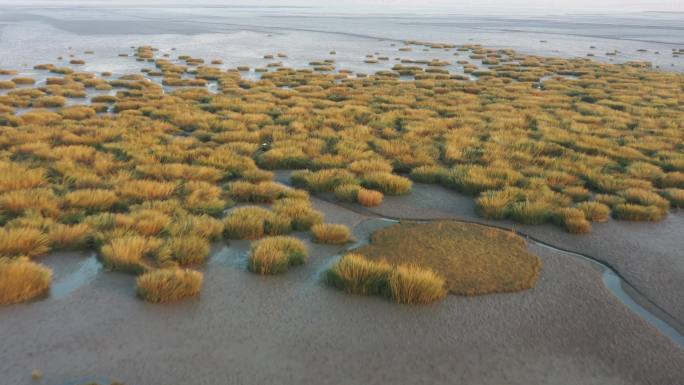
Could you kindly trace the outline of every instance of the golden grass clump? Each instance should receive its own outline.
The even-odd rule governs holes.
[[[452,168],[441,178],[443,184],[460,192],[469,195],[476,195],[483,191],[500,189],[508,185],[513,185],[521,179],[521,175],[513,170],[505,168],[487,168],[482,166],[472,165],[463,165]]]
[[[45,172],[41,169],[30,168],[14,163],[4,162],[0,162],[0,193],[11,191],[28,189],[45,186],[48,182],[45,176]]]
[[[363,188],[358,191],[356,199],[358,203],[364,206],[369,207],[374,207],[379,206],[382,202],[384,197],[382,193],[378,191]]]
[[[14,82],[7,80],[0,80],[0,89],[12,89],[16,87],[16,85]]]
[[[119,201],[117,194],[114,191],[102,189],[83,189],[70,192],[64,195],[64,202],[70,207],[80,208],[84,209],[103,210],[109,209]]]
[[[413,184],[409,179],[389,173],[383,172],[372,172],[363,175],[361,183],[365,188],[378,190],[384,194],[391,195],[403,195],[409,193]]]
[[[126,182],[118,188],[118,192],[125,197],[138,200],[161,199],[166,199],[174,195],[177,189],[177,184],[173,182],[160,182],[148,180],[133,180]]]
[[[59,113],[64,119],[79,120],[83,120],[95,116],[96,112],[93,108],[85,106],[71,106],[69,107],[65,107],[60,110]]]
[[[52,96],[44,96],[37,98],[31,102],[31,106],[41,108],[53,108],[62,107],[67,103],[67,99],[62,96],[54,95]]]
[[[18,85],[28,85],[33,84],[36,82],[35,79],[28,77],[15,77],[11,79],[12,82]]]
[[[270,169],[295,169],[307,167],[310,162],[303,150],[297,148],[273,148],[261,154],[257,158],[257,163],[261,166]]]
[[[303,187],[312,192],[331,192],[335,190],[335,188],[341,185],[358,184],[358,181],[355,175],[351,172],[344,169],[326,169],[314,172],[306,170],[293,172],[291,178],[293,184]]]
[[[342,201],[359,203],[364,206],[371,207],[379,206],[381,204],[384,197],[381,192],[364,188],[358,185],[352,184],[345,184],[337,187],[334,192],[337,199]]]
[[[503,190],[492,190],[483,192],[476,200],[476,204],[475,209],[477,214],[488,219],[504,219],[510,214],[510,204],[520,199],[520,194],[519,190],[509,189]]]
[[[367,159],[355,161],[349,164],[348,169],[353,172],[357,174],[364,174],[372,172],[380,172],[391,173],[393,170],[393,166],[388,161],[381,159]]]
[[[526,200],[524,201],[516,202],[510,206],[509,217],[515,221],[524,224],[537,225],[545,223],[552,218],[553,210],[553,205],[549,202],[541,200],[533,201]]]
[[[566,195],[568,195],[572,200],[576,202],[580,202],[588,200],[592,196],[591,192],[587,189],[581,186],[571,186],[564,188],[562,192]]]
[[[227,206],[232,206],[234,202],[223,199],[223,190],[219,187],[211,183],[203,181],[190,181],[185,184],[184,188],[186,195],[184,204],[184,208],[195,214],[206,214],[214,216],[218,216],[222,214],[224,210]]]
[[[273,205],[273,210],[279,217],[289,219],[291,228],[296,231],[304,231],[308,230],[313,226],[317,224],[322,223],[324,219],[324,215],[320,212],[312,208],[309,201],[295,198],[287,198],[276,201]]]
[[[376,261],[372,261],[359,254],[353,253],[348,253],[341,258],[334,266],[327,270],[325,276],[326,282],[332,286],[351,294],[370,295],[385,295],[388,290],[388,279],[392,271],[392,267],[384,260]]]
[[[203,283],[203,273],[189,269],[171,268],[150,271],[139,276],[136,280],[138,296],[148,302],[160,303],[171,302],[198,295],[200,293]]]
[[[442,299],[446,296],[447,292],[444,278],[440,277],[431,270],[419,267],[415,265],[403,265],[396,268],[389,277],[388,282],[392,299],[397,303],[410,304],[422,304],[434,302]]]
[[[362,187],[358,185],[354,184],[343,184],[336,187],[334,191],[335,197],[339,200],[347,202],[357,202],[358,194]]]
[[[224,233],[227,238],[246,239],[256,239],[261,238],[267,235],[280,235],[289,233],[292,230],[290,217],[285,217],[277,215],[273,212],[264,208],[253,206],[247,206],[245,207],[239,207],[230,212],[224,220]]]
[[[328,244],[336,244],[336,245],[348,243],[352,240],[350,229],[346,225],[340,224],[324,224],[317,224],[311,227],[311,231],[313,235],[313,240],[316,242]]]
[[[278,274],[286,271],[292,266],[296,266],[305,263],[308,257],[306,246],[302,241],[296,238],[287,236],[276,236],[265,238],[256,242],[253,246],[248,261],[248,267],[250,271],[260,274]]]
[[[587,220],[594,222],[604,222],[609,220],[611,211],[609,206],[596,201],[592,201],[590,202],[583,202],[577,205],[577,208],[583,211],[585,216]]]
[[[60,204],[59,199],[50,189],[31,189],[27,190],[17,190],[8,192],[0,195],[0,210],[15,215],[20,215],[27,211],[36,211],[47,216],[55,216],[59,214],[60,210]]]
[[[347,253],[335,265],[326,271],[325,281],[330,285],[351,294],[370,295],[378,295],[388,297],[398,303],[409,304],[422,304],[431,303],[443,299],[447,293],[445,280],[431,270],[413,265],[400,265],[393,268],[386,260],[370,260],[361,254],[353,253]]]
[[[21,228],[8,228],[0,229],[0,256],[7,257],[15,257],[20,256],[35,257],[47,254],[50,250],[50,242],[48,236],[44,234],[41,230],[34,228],[19,227]]]
[[[204,166],[196,166],[179,163],[170,163],[168,164],[150,164],[140,165],[136,167],[136,171],[147,177],[159,180],[170,180],[179,179],[199,181],[215,182],[223,178],[223,173],[216,168]]]
[[[185,235],[171,238],[167,242],[166,247],[168,247],[170,257],[181,265],[190,265],[201,264],[205,262],[210,253],[211,248],[208,240],[202,237],[195,235]]]
[[[224,225],[222,221],[207,215],[187,215],[185,216],[177,216],[168,227],[169,232],[173,238],[174,237],[188,235],[195,235],[211,241],[216,241],[222,237],[224,230]]]
[[[228,194],[234,199],[241,202],[264,203],[271,203],[277,199],[286,197],[291,190],[289,187],[276,182],[268,181],[264,181],[257,183],[252,183],[238,180],[230,183]]]
[[[612,213],[614,218],[633,221],[651,221],[653,222],[662,220],[667,213],[657,206],[646,206],[635,204],[627,203],[625,204],[619,204],[614,207]]]
[[[150,270],[150,264],[147,259],[153,259],[159,251],[163,243],[160,239],[144,237],[135,235],[128,235],[113,239],[102,247],[100,251],[101,260],[104,266],[109,269],[130,272],[138,274]]]
[[[659,186],[665,188],[684,188],[684,172],[671,172],[667,173],[661,177],[658,181]]]
[[[25,302],[45,294],[49,291],[52,275],[52,271],[48,268],[32,261],[25,257],[13,258],[0,257],[0,305],[5,305]]]
[[[93,234],[92,228],[86,224],[82,223],[73,225],[57,224],[51,226],[48,232],[48,238],[50,243],[54,249],[80,249],[86,247],[89,243]]]
[[[172,220],[170,216],[159,210],[153,209],[141,209],[130,213],[131,214],[120,214],[116,216],[116,225],[127,230],[132,230],[144,236],[154,236],[159,234],[169,226]]]
[[[664,189],[661,193],[665,198],[669,200],[672,207],[680,208],[684,208],[684,189],[670,188],[668,189]]]
[[[440,166],[432,165],[423,165],[415,168],[411,170],[410,175],[411,179],[417,182],[422,183],[438,184],[442,182],[446,176],[449,171],[445,168]]]
[[[586,219],[583,209],[566,207],[558,210],[554,215],[556,221],[566,229],[569,233],[587,233],[591,232],[591,223]]]
[[[619,193],[620,196],[625,199],[626,202],[645,206],[654,206],[666,212],[669,208],[669,202],[664,198],[657,194],[657,193],[642,189],[636,188],[630,188]]]

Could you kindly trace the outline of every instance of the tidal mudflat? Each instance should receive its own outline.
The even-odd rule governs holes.
[[[245,272],[250,242],[241,241],[216,251],[205,270],[205,288],[200,298],[171,305],[156,305],[133,300],[133,277],[109,272],[79,287],[68,296],[2,309],[4,347],[2,377],[14,384],[31,384],[30,371],[39,367],[47,384],[79,384],[94,380],[132,383],[183,382],[222,383],[284,382],[361,383],[410,382],[451,383],[455,380],[488,384],[541,382],[564,384],[579,381],[592,384],[675,383],[682,377],[679,369],[684,363],[683,350],[623,305],[602,283],[601,273],[587,263],[542,248],[530,247],[543,261],[545,267],[536,288],[524,292],[473,297],[449,296],[439,304],[423,306],[398,306],[378,298],[350,296],[322,284],[321,273],[339,258],[340,247],[312,245],[310,263],[279,277],[260,277]],[[358,240],[369,236],[371,231],[392,224],[367,218],[315,199],[313,204],[327,216],[352,227]],[[70,260],[72,270],[78,269],[78,260]],[[51,257],[44,261],[59,261]]]
[[[269,10],[246,8],[175,10],[93,8],[44,10],[16,7],[2,13],[0,73],[0,299],[1,377],[11,384],[160,383],[448,383],[669,384],[683,382],[682,238],[684,195],[684,111],[679,95],[684,84],[677,62],[684,53],[668,15],[646,15],[633,23],[631,39],[620,38],[614,28],[588,17],[593,34],[569,33],[580,20],[555,25],[521,20],[468,18],[457,28],[445,17],[386,15],[369,17],[287,13],[272,23]],[[37,49],[24,49],[30,36]],[[660,26],[646,28],[657,17]]]

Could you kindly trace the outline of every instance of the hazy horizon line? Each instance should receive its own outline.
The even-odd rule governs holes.
[[[467,13],[475,12],[555,14],[564,13],[598,14],[607,12],[627,14],[632,13],[684,13],[684,5],[669,1],[648,1],[634,0],[630,2],[610,0],[553,1],[551,5],[547,0],[538,5],[541,0],[487,0],[475,2],[467,1],[456,2],[441,0],[430,0],[417,3],[413,0],[348,0],[343,4],[321,4],[321,1],[303,0],[257,0],[257,4],[250,4],[248,0],[236,1],[228,4],[224,1],[216,0],[200,0],[190,6],[186,1],[174,0],[0,0],[1,5],[16,7],[100,7],[105,6],[135,8],[151,7],[170,8],[234,8],[238,9],[279,8],[318,10],[330,10],[343,13],[355,13],[373,11],[382,11],[378,13],[394,13],[401,11],[452,11]]]

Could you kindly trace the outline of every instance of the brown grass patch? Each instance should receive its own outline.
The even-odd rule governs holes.
[[[402,223],[376,231],[371,237],[371,243],[355,251],[374,260],[386,260],[393,265],[414,265],[430,269],[446,279],[446,286],[452,294],[473,295],[501,292],[511,292],[535,287],[542,265],[541,260],[527,251],[524,240],[513,233],[477,225],[445,221],[424,224]]]

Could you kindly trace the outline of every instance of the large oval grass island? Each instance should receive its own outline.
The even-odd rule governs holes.
[[[502,292],[514,292],[534,287],[542,268],[542,261],[527,250],[525,240],[515,233],[479,225],[452,221],[439,221],[427,223],[404,222],[375,231],[370,238],[370,244],[359,248],[346,255],[327,272],[327,283],[351,293],[385,295],[398,302],[409,303],[431,302],[442,298],[447,292],[458,295],[478,295]]]

